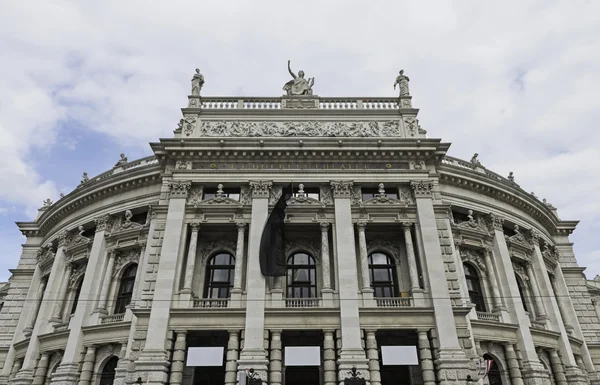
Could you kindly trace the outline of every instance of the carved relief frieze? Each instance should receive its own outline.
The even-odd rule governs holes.
[[[467,262],[477,266],[477,267],[483,275],[487,276],[487,270],[484,262],[483,257],[480,252],[473,248],[461,246],[459,249],[460,256],[463,263]]]
[[[123,267],[132,263],[138,263],[141,252],[141,248],[135,248],[122,251],[118,251],[117,254],[113,271],[113,277],[117,277],[120,274]]]
[[[402,253],[400,246],[396,243],[387,239],[377,236],[372,239],[367,239],[367,246],[368,254],[378,251],[384,252],[389,254],[393,257],[396,262],[400,263],[400,256]]]
[[[271,188],[271,192],[269,198],[269,205],[275,205],[281,196],[282,194],[283,188],[280,186],[275,186]]]
[[[352,122],[310,121],[211,121],[204,120],[201,125],[199,131],[199,136],[212,137],[294,137],[298,136],[307,137],[402,137],[399,122],[394,120],[380,121],[356,121]],[[413,124],[415,131],[417,126]]]
[[[403,117],[404,125],[408,134],[410,137],[414,137],[418,132],[419,127],[417,119],[413,116],[405,116],[407,117]]]
[[[328,205],[332,205],[333,203],[333,199],[331,187],[327,186],[320,186],[320,199],[323,204]]]
[[[187,117],[185,118],[184,127],[184,132],[186,136],[190,136],[193,132],[196,125],[197,118],[195,117]]]
[[[192,168],[192,162],[190,161],[183,161],[179,160],[176,162],[175,169],[178,170],[191,170]]]
[[[304,238],[299,238],[295,239],[287,240],[284,246],[285,250],[286,257],[295,252],[299,252],[303,251],[308,253],[312,255],[316,260],[320,260],[320,247],[314,239]]]
[[[240,193],[240,204],[243,205],[250,205],[252,200],[251,192],[251,188],[248,186],[241,186]]]
[[[190,189],[188,196],[187,204],[196,207],[200,204],[201,204],[203,197],[203,186],[195,186]]]
[[[224,238],[217,241],[210,241],[203,246],[200,250],[200,254],[202,262],[205,263],[209,257],[213,255],[218,252],[228,252],[235,256],[236,248],[236,240]]]
[[[398,199],[406,204],[415,204],[415,201],[412,192],[411,188],[408,186],[398,186]]]
[[[69,281],[68,288],[73,290],[77,287],[76,286],[80,279],[84,276],[87,265],[87,260],[85,260],[79,263],[75,263],[71,274],[69,278]]]

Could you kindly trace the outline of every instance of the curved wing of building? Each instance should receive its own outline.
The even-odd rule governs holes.
[[[85,176],[76,189],[56,202],[46,201],[35,221],[17,223],[27,240],[9,282],[0,288],[0,360],[3,364],[0,384],[104,385],[133,383],[186,385],[264,383],[272,385],[319,384],[424,385],[445,384],[599,384],[596,368],[600,367],[600,309],[597,304],[600,283],[585,280],[568,238],[578,222],[561,220],[553,206],[522,190],[512,176],[505,178],[485,168],[475,156],[469,162],[445,155],[450,144],[426,136],[410,99],[407,76],[399,98],[325,98],[310,94],[268,98],[246,97],[201,97],[198,84],[172,137],[150,144],[155,156],[129,162],[124,155],[114,168],[96,177]],[[283,249],[286,275],[264,278],[259,267],[261,238],[267,217],[290,182],[295,193],[287,202],[283,224],[274,230],[285,238]]]

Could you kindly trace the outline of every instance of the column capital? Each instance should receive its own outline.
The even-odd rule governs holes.
[[[191,186],[191,181],[171,181],[168,185],[170,194],[170,198],[187,198],[189,190],[190,190]]]
[[[359,232],[364,232],[367,225],[367,222],[365,221],[360,221],[356,223],[356,226]]]
[[[514,353],[514,347],[513,343],[509,342],[502,342],[503,347],[504,345],[505,350],[509,351],[513,351]]]
[[[496,214],[492,213],[491,213],[487,216],[488,224],[491,230],[496,230],[503,231],[503,225],[504,219]]]
[[[322,232],[324,232],[328,231],[330,224],[331,223],[327,222],[321,221],[323,222],[319,222],[319,225]]]
[[[247,223],[242,221],[237,221],[236,224],[236,226],[238,230],[238,232],[244,231],[247,225]]]
[[[273,186],[273,182],[271,181],[259,180],[261,181],[249,181],[249,185],[252,193],[252,198],[269,198],[271,190]]]
[[[191,227],[192,232],[198,232],[201,223],[198,221],[193,221],[189,223],[190,229]]]
[[[110,215],[106,214],[95,218],[94,217],[94,221],[96,225],[96,232],[109,230],[111,226],[112,222],[112,218]]]
[[[413,227],[414,223],[410,222],[402,222],[401,224],[403,228],[405,231],[409,230]]]
[[[410,183],[415,198],[424,197],[432,197],[433,182],[429,180],[419,180],[417,181],[411,181]]]
[[[351,198],[352,196],[353,185],[353,181],[348,180],[344,181],[343,179],[339,181],[330,181],[330,185],[332,189],[334,199],[335,198]]]

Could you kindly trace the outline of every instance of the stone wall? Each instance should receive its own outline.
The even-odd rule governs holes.
[[[563,273],[575,311],[582,330],[583,335],[588,343],[600,343],[600,321],[591,300],[592,299],[587,286],[585,277],[580,268],[575,269],[563,268]]]
[[[153,232],[150,237],[149,244],[150,250],[146,267],[141,278],[143,283],[141,297],[141,302],[140,306],[144,308],[150,308],[154,292],[159,265],[159,263],[164,235],[165,225],[165,221],[161,222],[157,222]]]
[[[449,227],[446,220],[437,220],[438,235],[441,247],[441,251],[444,264],[447,281],[449,295],[454,306],[462,306],[462,301],[459,280],[459,276],[452,248],[452,241]]]

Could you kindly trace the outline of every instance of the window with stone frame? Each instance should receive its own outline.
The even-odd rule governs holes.
[[[476,311],[486,312],[486,307],[484,298],[484,294],[482,288],[480,278],[476,268],[469,263],[464,263],[463,265],[467,287],[468,292],[470,300],[475,306]]]
[[[121,314],[126,312],[126,306],[130,304],[132,298],[136,275],[138,266],[136,264],[132,264],[125,269],[121,277],[119,287],[117,294],[117,298],[115,307],[114,314]]]
[[[370,279],[370,284],[374,291],[374,296],[377,298],[382,298],[399,297],[399,292],[396,268],[393,258],[382,252],[373,252],[368,257],[368,264]]]
[[[298,252],[290,256],[287,261],[286,290],[286,294],[287,298],[317,298],[317,285],[316,266],[315,259],[307,253],[303,252]]]
[[[517,274],[515,274],[516,281],[523,307],[526,312],[530,312],[529,308],[528,307],[526,295],[527,292],[525,284],[522,280],[520,276]]]
[[[230,292],[233,285],[235,270],[235,257],[228,253],[222,252],[210,257],[206,266],[204,292],[204,298],[221,299],[225,299],[230,297]]]

